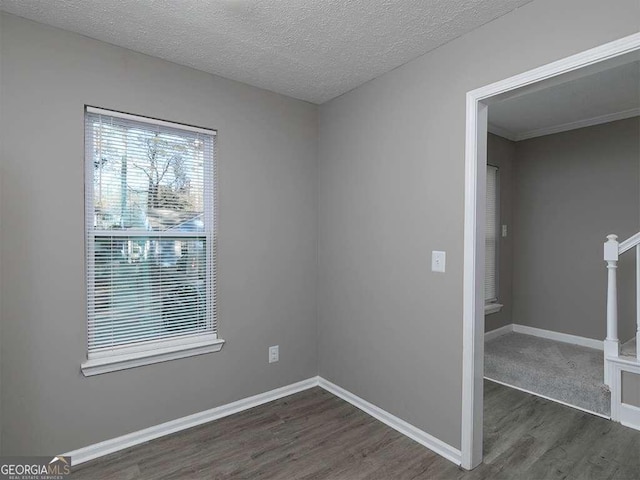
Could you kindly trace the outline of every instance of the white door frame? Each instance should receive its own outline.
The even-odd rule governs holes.
[[[488,107],[490,103],[548,86],[553,82],[554,77],[565,76],[556,82],[566,81],[568,73],[635,51],[640,51],[640,32],[549,64],[469,92],[467,94],[466,119],[464,252],[463,337],[463,382],[461,447],[462,457],[462,467],[472,469],[482,462],[483,420],[484,325],[485,197]]]

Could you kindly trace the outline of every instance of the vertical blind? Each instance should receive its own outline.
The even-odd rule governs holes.
[[[88,301],[88,355],[120,351],[124,347],[157,346],[157,341],[216,334],[216,193],[215,132],[88,107],[85,114],[86,238]]]
[[[486,224],[485,243],[486,247],[485,260],[485,303],[492,302],[497,300],[497,250],[499,221],[498,216],[498,168],[488,165],[486,179]]]

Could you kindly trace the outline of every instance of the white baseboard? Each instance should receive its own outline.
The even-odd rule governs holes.
[[[73,466],[137,445],[180,431],[216,420],[269,402],[313,387],[318,385],[318,377],[313,377],[308,379],[224,405],[157,425],[85,447],[63,454],[71,457]]]
[[[610,420],[611,417],[572,404],[556,399],[547,396],[507,383],[485,376],[484,378],[489,381],[517,390],[551,401],[594,415],[603,418]]]
[[[513,331],[516,333],[520,333],[539,337],[562,342],[591,348],[600,350],[604,350],[604,345],[603,341],[579,336],[541,329],[523,325],[513,324]]]
[[[368,414],[440,455],[457,464],[461,465],[461,452],[438,439],[332,383],[320,377],[313,377],[308,379],[234,402],[144,429],[68,452],[62,455],[71,457],[73,466],[128,448],[180,431],[207,423],[314,387],[319,386],[353,405]]]
[[[640,408],[629,404],[622,403],[620,406],[620,423],[623,425],[636,430],[640,430]]]
[[[350,403],[359,409],[370,415],[383,423],[424,446],[454,463],[457,465],[461,465],[461,451],[453,447],[384,410],[374,405],[346,390],[321,377],[318,382],[320,387]]]
[[[509,324],[504,326],[490,331],[485,333],[485,342],[489,341],[509,333],[513,332],[513,324]]]
[[[604,350],[604,341],[573,335],[548,330],[517,324],[510,324],[485,333],[485,341],[488,341],[511,332],[524,334],[571,344],[587,347],[600,350]]]

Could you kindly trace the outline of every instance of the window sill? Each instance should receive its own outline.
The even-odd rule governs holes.
[[[491,303],[485,305],[485,315],[488,315],[499,312],[503,307],[503,305],[498,303]]]
[[[213,338],[202,341],[166,346],[161,346],[158,348],[117,355],[102,355],[97,358],[92,358],[82,363],[81,370],[84,376],[91,376],[121,370],[193,356],[216,352],[221,350],[226,340]]]

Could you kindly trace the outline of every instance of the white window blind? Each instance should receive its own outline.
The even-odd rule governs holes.
[[[167,340],[199,341],[204,334],[209,338],[216,335],[216,198],[215,132],[186,126],[87,107],[85,115],[86,238],[88,300],[88,356],[122,353],[123,349],[159,348]]]
[[[486,235],[485,239],[486,243],[485,262],[485,303],[497,301],[497,264],[498,230],[498,170],[496,167],[487,165],[486,188]]]

